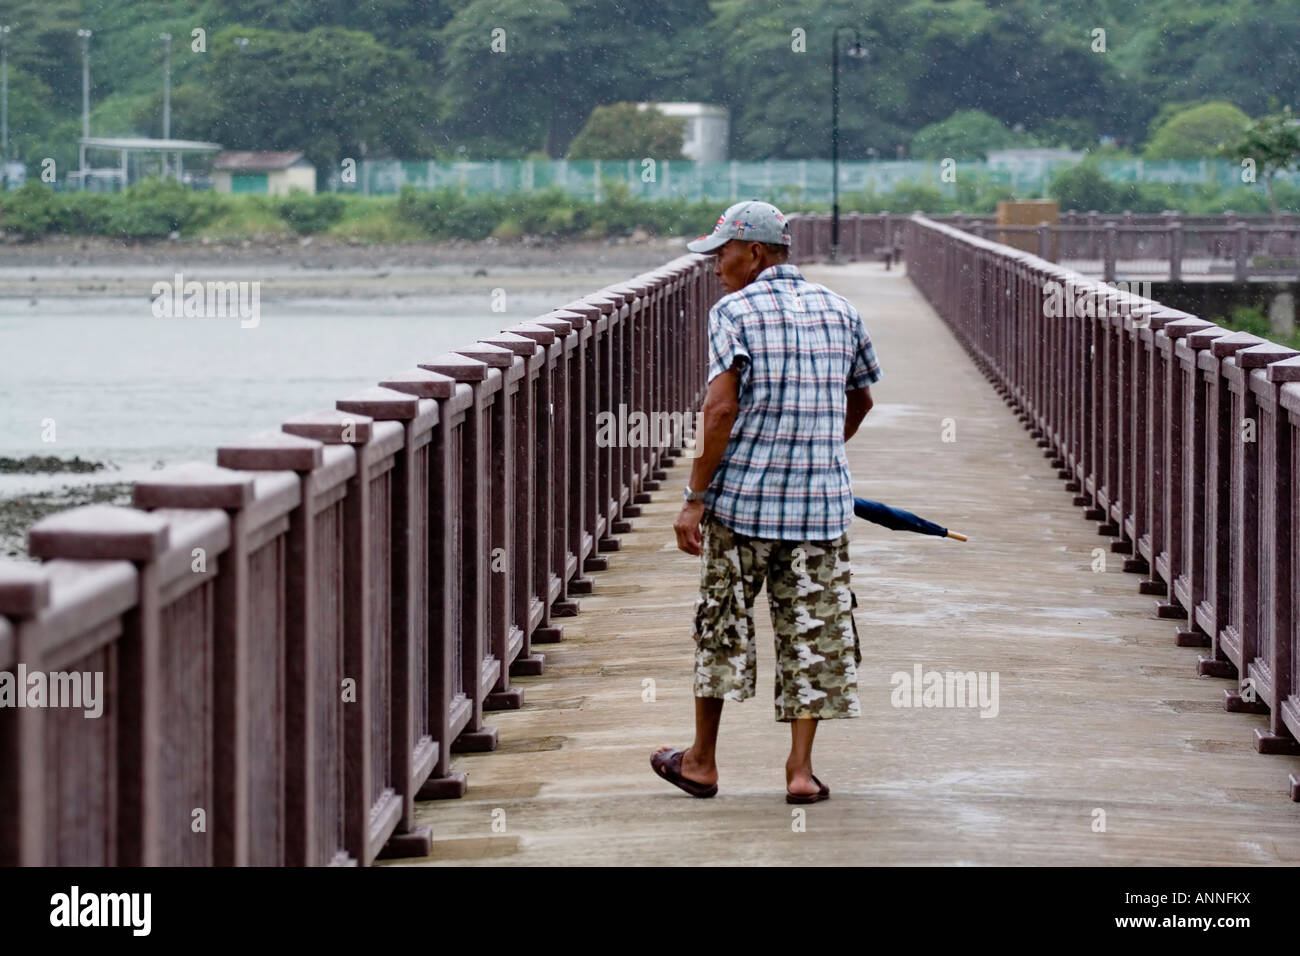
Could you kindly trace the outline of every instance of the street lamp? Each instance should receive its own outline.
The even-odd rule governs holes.
[[[846,51],[847,55],[854,59],[866,59],[867,49],[861,41],[860,34],[857,28],[849,26],[840,26],[833,29],[832,46],[832,218],[831,259],[837,262],[839,255],[839,180],[838,176],[839,154],[839,127],[838,122],[839,100],[839,34],[841,30],[852,30],[854,39]]]
[[[172,36],[168,33],[163,33],[158,36],[164,43],[163,104],[162,138],[166,140],[170,139],[170,65]],[[168,155],[164,150],[163,155],[163,172],[165,180],[169,172],[169,160]]]
[[[7,43],[10,26],[6,25],[0,25],[0,160],[5,166],[0,172],[0,183],[7,184],[9,154],[8,149],[7,102]]]
[[[86,148],[85,140],[89,138],[89,43],[92,31],[84,28],[77,30],[77,36],[82,39],[83,52],[82,115],[82,134],[83,140],[80,151],[80,185],[82,189],[86,188]]]

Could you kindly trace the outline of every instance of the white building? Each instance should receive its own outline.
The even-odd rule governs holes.
[[[285,196],[295,188],[311,194],[316,192],[316,170],[301,151],[247,151],[223,151],[215,157],[212,164],[214,189],[220,193],[249,193]]]
[[[987,160],[990,168],[1007,168],[1029,164],[1042,164],[1058,162],[1076,163],[1081,161],[1085,155],[1084,151],[1058,148],[1025,147],[987,151]]]
[[[638,103],[639,108],[644,109],[648,106],[654,106],[667,116],[684,119],[683,154],[687,159],[704,162],[720,162],[728,159],[729,125],[729,113],[727,109],[702,103],[680,102]]]

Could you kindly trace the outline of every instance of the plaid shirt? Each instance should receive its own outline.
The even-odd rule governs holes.
[[[846,391],[870,386],[882,377],[875,352],[862,318],[850,302],[823,286],[807,282],[796,265],[782,264],[765,269],[751,284],[718,300],[709,312],[709,382],[740,360],[739,409],[724,456],[704,499],[705,508],[732,530],[748,536],[790,540],[833,540],[847,531],[853,516],[853,493],[844,444]]]

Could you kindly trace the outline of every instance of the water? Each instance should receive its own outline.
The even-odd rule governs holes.
[[[121,469],[96,475],[0,475],[0,494],[88,480],[127,480],[162,463],[189,460],[213,462],[217,445],[278,425],[295,414],[333,407],[335,400],[401,370],[535,316],[591,291],[590,279],[576,277],[573,289],[510,293],[508,312],[490,312],[485,295],[386,295],[363,298],[281,299],[261,302],[260,324],[242,329],[238,318],[155,319],[147,297],[0,298],[0,456],[51,455],[112,462]],[[41,440],[52,419],[55,442]]]

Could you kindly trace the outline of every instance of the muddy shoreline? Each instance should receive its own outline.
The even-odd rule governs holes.
[[[125,241],[98,237],[50,237],[31,242],[8,239],[0,242],[0,270],[10,279],[14,270],[30,270],[34,276],[78,270],[112,269],[121,266],[154,268],[197,267],[255,268],[277,275],[297,271],[358,271],[396,269],[471,275],[478,268],[540,272],[557,269],[570,274],[615,270],[652,268],[686,252],[687,237],[640,236],[596,240],[559,239],[481,240],[445,240],[410,243],[370,243],[314,237],[227,242],[192,240]]]
[[[68,485],[56,489],[0,498],[0,557],[12,560],[30,560],[26,548],[27,530],[37,521],[54,512],[89,504],[109,504],[128,507],[132,501],[132,484],[128,482],[88,485]]]
[[[619,240],[554,243],[444,241],[403,244],[362,244],[322,239],[226,244],[189,241],[134,243],[92,238],[59,238],[30,243],[0,242],[0,299],[29,300],[39,297],[149,297],[156,281],[172,282],[178,272],[186,280],[247,280],[259,282],[262,301],[289,298],[357,298],[478,292],[499,288],[544,291],[580,285],[594,290],[658,267],[684,253],[685,239],[656,237],[637,242]]]

